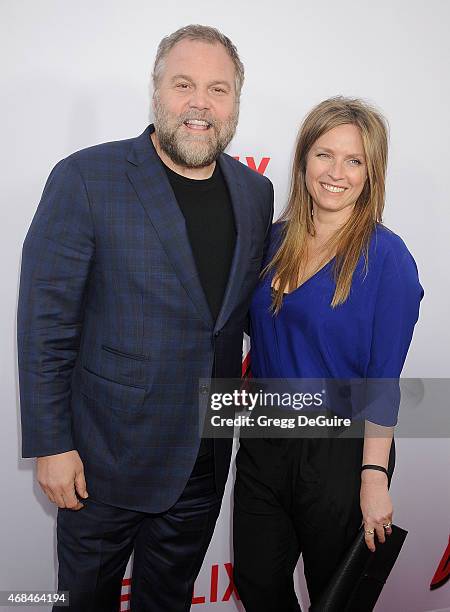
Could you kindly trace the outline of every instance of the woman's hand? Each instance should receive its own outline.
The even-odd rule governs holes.
[[[389,536],[392,532],[391,527],[385,528],[382,526],[392,522],[393,512],[393,508],[388,488],[388,483],[387,476],[383,473],[373,470],[364,470],[361,475],[360,502],[365,533],[365,541],[370,551],[375,552],[375,538],[374,534],[368,534],[367,530],[374,530],[380,543],[385,543],[385,534]]]

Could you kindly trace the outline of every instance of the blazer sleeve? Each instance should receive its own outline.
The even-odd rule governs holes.
[[[78,352],[83,321],[84,303],[95,247],[93,222],[87,190],[76,161],[70,156],[55,165],[47,181],[39,204],[23,244],[17,318],[18,363],[22,433],[22,457],[42,456],[61,453],[75,448],[71,428],[71,379]]]
[[[268,178],[269,186],[269,196],[268,201],[269,205],[268,208],[267,223],[264,242],[263,261],[264,262],[266,258],[269,249],[270,243],[271,230],[273,221],[274,209],[274,190],[272,182]]]
[[[384,260],[377,292],[373,323],[372,342],[367,373],[369,397],[365,413],[365,419],[380,425],[389,426],[396,426],[400,399],[399,379],[412,338],[414,327],[418,319],[420,302],[424,294],[422,287],[419,281],[416,263],[404,244],[402,249],[389,251]]]
[[[267,211],[267,218],[266,229],[264,238],[264,242],[262,262],[264,263],[266,259],[270,244],[270,237],[272,224],[273,220],[274,210],[274,190],[272,182],[266,176],[268,186]],[[245,333],[249,336],[251,335],[251,330],[249,314],[247,312],[244,328]]]

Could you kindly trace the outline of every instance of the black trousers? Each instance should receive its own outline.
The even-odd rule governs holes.
[[[175,505],[164,513],[155,515],[109,506],[91,498],[83,501],[85,507],[78,511],[59,509],[57,520],[57,545],[59,566],[58,590],[69,590],[70,608],[56,607],[52,610],[69,610],[73,612],[118,612],[122,580],[128,561],[133,550],[134,554],[130,605],[133,612],[184,612],[190,610],[194,583],[201,566],[215,527],[221,504],[215,489],[213,454],[199,456],[183,493]]]
[[[311,602],[314,603],[328,582],[343,555],[353,541],[362,522],[360,506],[360,468],[362,464],[363,439],[251,439],[241,440],[236,462],[237,472],[234,495],[234,579],[246,612],[297,612],[301,610],[294,589],[293,573],[301,553],[303,557],[305,577]],[[395,448],[393,440],[388,470],[391,476],[395,462]]]

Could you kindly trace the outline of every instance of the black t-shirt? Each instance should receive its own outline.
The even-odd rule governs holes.
[[[178,204],[185,219],[189,239],[200,280],[203,289],[213,317],[215,322],[220,311],[229,275],[236,239],[236,232],[233,212],[230,198],[227,187],[218,163],[217,162],[211,178],[201,180],[191,179],[178,174],[163,164],[165,170]],[[212,455],[212,439],[202,438],[198,456]]]
[[[218,163],[217,162],[211,178],[200,180],[187,178],[176,173],[164,165],[165,170],[179,206],[186,221],[187,231],[200,280],[214,320],[216,320],[221,307],[229,275],[236,239],[236,232],[231,202],[227,187]]]

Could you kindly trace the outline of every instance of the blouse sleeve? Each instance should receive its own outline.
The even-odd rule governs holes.
[[[419,306],[424,293],[419,281],[416,263],[404,244],[401,242],[401,249],[391,249],[385,256],[376,295],[371,348],[366,377],[373,380],[368,381],[368,394],[364,418],[376,424],[387,426],[396,426],[400,400],[399,379],[411,341],[414,328],[419,316]]]

